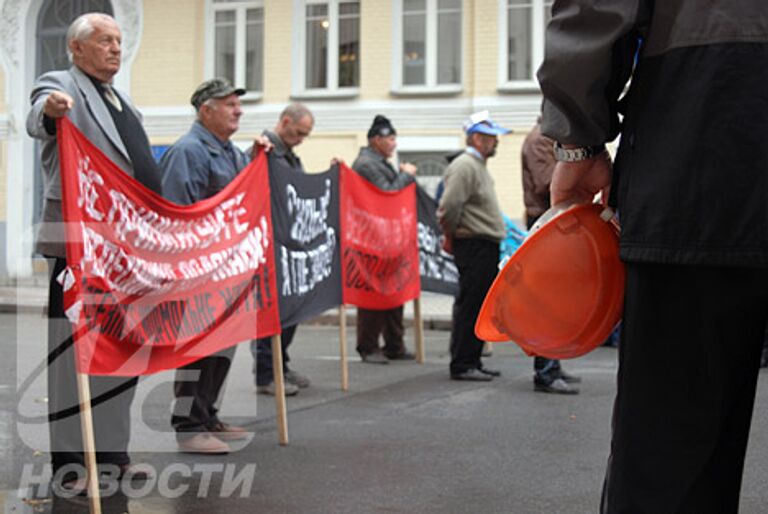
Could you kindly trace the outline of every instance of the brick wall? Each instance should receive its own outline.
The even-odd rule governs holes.
[[[361,45],[360,57],[361,87],[361,98],[368,100],[388,99],[392,84],[392,20],[393,10],[391,1],[362,0],[361,5],[361,19],[360,23]]]
[[[143,30],[140,46],[131,70],[131,93],[134,101],[140,106],[188,105],[190,94],[203,79],[204,52],[205,46],[204,15],[204,0],[155,0],[143,2]]]
[[[295,43],[292,33],[293,29],[293,2],[288,0],[264,0],[265,41],[264,56],[265,60],[264,73],[264,103],[279,103],[284,104],[289,101],[291,89],[292,59],[292,48]]]

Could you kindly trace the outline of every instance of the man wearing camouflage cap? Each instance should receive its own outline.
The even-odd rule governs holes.
[[[198,115],[190,130],[165,153],[160,163],[163,170],[162,193],[165,198],[179,204],[188,205],[213,196],[227,186],[250,161],[250,157],[233,144],[230,138],[238,129],[242,111],[239,97],[245,93],[244,89],[236,88],[224,79],[212,79],[201,83],[191,97],[191,102]],[[213,454],[230,452],[227,442],[247,439],[245,429],[225,423],[218,419],[215,405],[229,370],[235,347],[231,347],[216,354],[201,359],[178,370],[174,387],[176,401],[171,422],[176,431],[179,449],[184,452]],[[255,143],[270,146],[261,137]]]

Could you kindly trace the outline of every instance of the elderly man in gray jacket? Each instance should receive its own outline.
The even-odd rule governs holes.
[[[382,115],[377,114],[368,133],[368,146],[362,148],[351,167],[360,175],[379,188],[388,191],[401,189],[415,181],[416,167],[409,163],[401,163],[399,173],[389,162],[396,148],[396,132],[390,121]],[[388,364],[390,360],[414,360],[414,355],[406,350],[404,343],[403,305],[392,309],[382,310],[357,309],[357,350],[364,362],[376,364]],[[379,335],[383,335],[384,343],[383,353],[379,346]]]
[[[66,266],[61,194],[61,185],[55,119],[67,116],[82,133],[125,172],[156,192],[160,191],[160,172],[153,158],[147,136],[141,124],[141,116],[124,93],[116,92],[111,85],[114,75],[119,71],[121,62],[121,33],[114,19],[104,14],[90,13],[77,18],[67,32],[67,44],[73,66],[69,70],[48,72],[38,79],[31,93],[31,108],[27,120],[27,133],[41,142],[41,160],[44,179],[44,197],[42,219],[37,238],[37,251],[50,258],[51,266],[48,314],[48,346],[49,352],[48,385],[51,456],[55,481],[76,488],[83,487],[83,454],[71,326],[64,314],[62,288],[56,279]],[[136,378],[91,376],[90,384],[94,405],[93,415],[98,464],[116,466],[119,475],[128,473],[130,460],[127,451],[130,433],[129,412],[135,389]],[[145,473],[131,473],[132,478],[147,478]]]

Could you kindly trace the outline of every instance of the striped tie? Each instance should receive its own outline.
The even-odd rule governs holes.
[[[122,112],[122,105],[118,97],[113,90],[110,85],[105,83],[103,86],[104,96],[117,111]]]

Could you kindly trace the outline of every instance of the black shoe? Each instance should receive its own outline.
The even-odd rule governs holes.
[[[557,378],[550,383],[546,384],[540,382],[534,381],[534,391],[548,393],[557,394],[574,395],[579,393],[579,389],[571,386],[561,378]]]
[[[493,378],[493,376],[484,373],[478,369],[469,369],[463,372],[457,373],[451,373],[451,380],[470,381],[491,381]]]
[[[405,360],[403,361],[411,360],[415,360],[415,354],[407,351],[402,352],[404,353],[394,355],[386,354],[385,355],[386,358],[390,360]]]
[[[119,473],[116,479],[121,480],[127,477],[135,481],[144,481],[154,479],[155,475],[151,467],[146,464],[123,464],[118,466],[119,468]]]
[[[478,369],[481,373],[483,373],[492,377],[500,377],[501,375],[501,371],[494,369],[485,367],[481,365]]]
[[[569,384],[578,383],[582,382],[581,381],[581,377],[574,375],[572,375],[568,373],[561,369],[558,374],[558,378],[560,378]]]
[[[389,362],[385,356],[380,353],[371,353],[369,354],[361,354],[361,358],[363,362],[373,364],[388,364]]]

